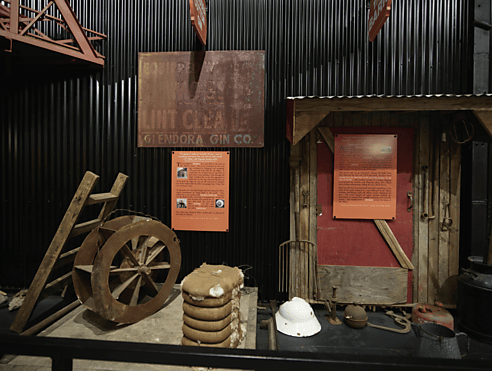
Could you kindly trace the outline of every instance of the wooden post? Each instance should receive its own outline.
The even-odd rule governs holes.
[[[450,294],[445,286],[447,278],[449,277],[449,247],[450,229],[452,225],[448,222],[454,223],[451,218],[450,191],[450,139],[445,142],[441,142],[440,159],[440,177],[440,209],[439,222],[440,226],[439,231],[439,269],[438,280],[440,290],[438,300],[444,303],[449,303]]]
[[[310,156],[309,163],[310,171],[309,192],[310,196],[309,205],[310,213],[309,220],[310,218],[309,229],[309,241],[314,243],[306,245],[308,261],[308,272],[307,299],[315,299],[315,283],[316,279],[317,251],[316,247],[317,245],[317,197],[317,130],[312,130],[310,134],[310,143],[309,150]]]
[[[439,174],[440,164],[440,140],[439,133],[440,127],[432,122],[429,137],[429,170],[428,174],[430,179],[427,180],[429,184],[429,193],[428,197],[429,203],[429,214],[428,218],[429,238],[428,265],[427,298],[426,302],[430,303],[434,303],[437,297],[439,286],[439,228],[440,224],[439,207],[439,182],[440,178]]]
[[[428,296],[428,277],[429,229],[428,219],[420,216],[424,209],[428,210],[423,203],[428,201],[428,197],[424,197],[425,186],[424,181],[424,177],[422,173],[422,169],[429,166],[429,112],[421,112],[420,117],[420,146],[418,155],[419,157],[419,172],[417,190],[419,194],[419,200],[423,201],[413,207],[418,209],[413,212],[418,212],[419,218],[418,269],[418,273],[416,279],[418,280],[417,289],[418,294],[417,297],[419,302],[427,302]]]
[[[458,279],[459,271],[459,244],[460,236],[459,232],[460,222],[460,202],[461,180],[461,145],[451,142],[451,146],[450,187],[450,216],[453,221],[453,225],[450,226],[449,247],[449,272],[448,274],[451,279],[450,284],[450,290],[451,294],[449,304],[455,304],[457,301]]]

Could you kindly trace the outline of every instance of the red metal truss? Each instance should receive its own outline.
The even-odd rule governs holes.
[[[82,61],[102,67],[104,66],[104,57],[94,49],[91,43],[92,40],[101,40],[107,38],[106,35],[82,27],[79,22],[67,0],[52,0],[40,11],[19,4],[19,0],[3,0],[8,6],[0,4],[0,38],[4,38],[11,42],[9,52],[14,51],[14,42],[22,43],[18,45],[36,47],[39,52],[43,51],[53,52],[64,57],[68,57],[67,61]],[[47,22],[54,22],[69,34],[69,38],[60,40],[51,38],[34,26],[38,22]],[[60,18],[50,15],[46,13],[53,5],[57,7],[62,17]],[[89,37],[87,33],[93,35]]]

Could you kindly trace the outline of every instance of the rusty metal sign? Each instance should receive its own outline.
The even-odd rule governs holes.
[[[190,8],[190,13],[192,26],[194,29],[202,45],[206,44],[207,29],[207,25],[206,6],[205,0],[189,0]]]
[[[264,147],[264,51],[219,51],[217,52],[187,52],[139,53],[138,147]]]

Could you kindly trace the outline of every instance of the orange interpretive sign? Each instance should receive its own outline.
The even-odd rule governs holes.
[[[230,152],[182,152],[172,151],[172,185],[171,189],[172,205],[172,214],[171,226],[173,230],[208,231],[229,231],[229,164]]]
[[[396,215],[397,161],[397,135],[336,134],[335,139],[333,218],[362,219],[394,219]]]

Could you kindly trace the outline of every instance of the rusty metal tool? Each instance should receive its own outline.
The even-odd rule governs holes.
[[[392,328],[389,327],[372,324],[368,322],[367,325],[370,327],[403,334],[407,333],[411,331],[411,323],[408,319],[403,316],[397,315],[392,311],[389,311],[385,313],[387,315],[394,319],[395,323],[399,326],[404,328],[400,329]]]
[[[334,286],[332,287],[333,293],[331,300],[330,299],[326,300],[324,304],[328,312],[329,313],[325,316],[329,322],[333,325],[338,325],[342,324],[336,313],[336,303],[337,299],[336,296],[336,292],[338,288],[338,286]]]
[[[275,300],[271,300],[270,302],[270,306],[272,311],[272,318],[268,321],[270,321],[268,325],[269,335],[269,350],[278,350],[278,336],[276,320],[277,305]]]

